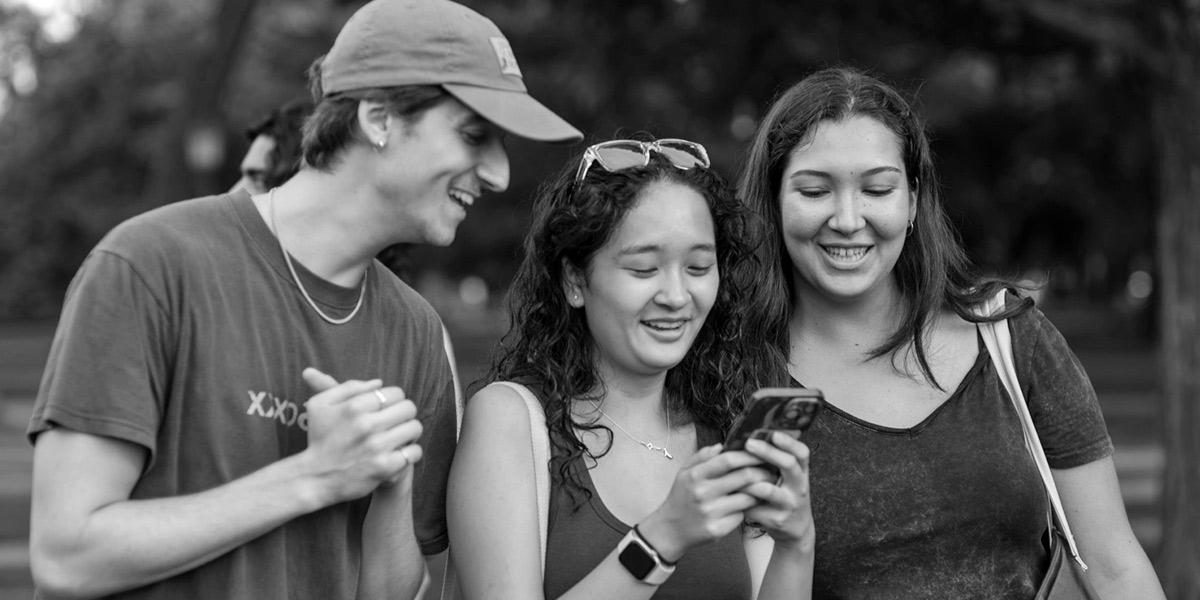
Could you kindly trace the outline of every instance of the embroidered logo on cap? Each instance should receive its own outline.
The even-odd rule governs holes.
[[[523,77],[516,60],[515,55],[508,41],[502,37],[493,37],[489,38],[497,57],[502,74]]]

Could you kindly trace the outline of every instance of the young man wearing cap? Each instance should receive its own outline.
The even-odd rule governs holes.
[[[284,185],[258,196],[242,192],[175,203],[132,219],[114,229],[89,255],[69,289],[28,433],[35,444],[30,563],[41,594],[135,598],[412,598],[425,574],[421,557],[445,549],[444,494],[455,438],[453,394],[439,320],[427,303],[372,259],[381,248],[396,242],[449,244],[465,214],[484,190],[503,191],[509,180],[501,130],[537,140],[575,140],[580,133],[528,95],[509,46],[494,24],[465,7],[443,0],[373,0],[352,16],[313,75],[319,102],[304,134],[305,167]]]

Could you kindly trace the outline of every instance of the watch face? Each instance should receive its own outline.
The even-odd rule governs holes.
[[[624,567],[637,579],[642,580],[652,571],[656,564],[653,558],[647,549],[643,547],[639,541],[632,540],[619,554],[619,560]]]

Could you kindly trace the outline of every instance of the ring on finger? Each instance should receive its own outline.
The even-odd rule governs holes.
[[[374,394],[377,398],[379,402],[379,409],[382,410],[385,408],[388,403],[388,399],[385,394],[383,394],[381,390],[377,389],[372,390]]]
[[[403,477],[403,470],[411,466],[411,463],[403,447],[397,451],[404,461],[397,473],[388,478],[384,483],[384,487],[390,487],[399,483]]]

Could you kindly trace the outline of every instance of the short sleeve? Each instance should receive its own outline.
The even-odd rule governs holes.
[[[153,457],[169,361],[163,345],[165,308],[143,278],[124,257],[97,248],[88,256],[69,287],[47,361],[27,433],[31,442],[36,443],[37,434],[54,427],[63,427],[81,432],[120,439],[146,447]]]
[[[1112,454],[1113,448],[1104,420],[1096,393],[1082,365],[1061,334],[1039,309],[1033,308],[1011,320],[1014,357],[1017,365],[1018,375],[1049,464],[1053,468],[1062,469],[1080,466]]]
[[[457,433],[457,415],[453,380],[448,360],[443,348],[440,323],[438,324],[435,338],[436,344],[431,343],[430,348],[437,348],[439,352],[432,352],[427,365],[429,397],[418,410],[424,431],[421,440],[423,455],[415,473],[414,498],[415,532],[422,554],[433,555],[444,551],[448,546],[449,540],[446,519],[446,498],[449,473],[456,447]]]

